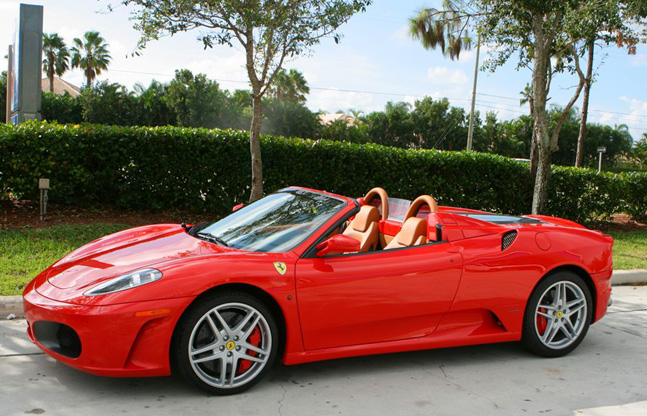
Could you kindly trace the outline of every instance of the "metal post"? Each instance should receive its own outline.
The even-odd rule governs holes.
[[[13,99],[13,87],[12,83],[13,77],[12,78],[13,70],[13,45],[9,45],[8,50],[8,70],[7,74],[6,97],[6,123],[9,124],[11,120],[12,107]]]
[[[48,190],[50,187],[49,179],[39,178],[40,201],[40,219],[42,222],[45,218],[47,211],[48,194]]]
[[[477,83],[478,71],[479,65],[480,43],[480,33],[477,39],[476,58],[474,72],[474,76],[472,96],[469,124],[467,143],[467,150],[472,151],[473,139],[474,123],[475,103]]]
[[[604,152],[605,154],[607,150],[606,146],[600,146],[602,147],[598,147],[597,150],[599,154],[599,160],[598,173],[600,173],[602,169],[602,156]]]

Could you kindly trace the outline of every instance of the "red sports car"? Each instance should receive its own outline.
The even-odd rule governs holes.
[[[567,220],[543,216],[509,216],[437,205],[433,197],[424,194],[412,202],[389,197],[380,187],[357,199],[292,186],[245,206],[216,222],[191,226],[171,224],[143,226],[103,237],[67,255],[37,276],[23,291],[29,337],[46,353],[71,367],[102,376],[161,376],[170,374],[172,368],[206,390],[219,394],[239,393],[259,381],[278,357],[286,365],[351,356],[519,340],[531,351],[551,358],[569,353],[583,340],[590,324],[604,316],[611,296],[612,238]]]

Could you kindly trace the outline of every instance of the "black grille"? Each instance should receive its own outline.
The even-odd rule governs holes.
[[[34,334],[38,342],[45,347],[61,355],[72,358],[78,358],[81,353],[81,342],[77,334],[73,328],[61,323],[46,321],[37,321],[33,326]]]
[[[505,233],[502,238],[501,249],[502,251],[508,248],[515,240],[517,236],[518,232],[514,230]]]

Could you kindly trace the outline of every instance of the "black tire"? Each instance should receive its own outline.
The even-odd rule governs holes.
[[[566,355],[572,351],[582,342],[589,328],[593,311],[593,304],[591,294],[587,285],[581,277],[569,271],[560,271],[548,276],[539,283],[532,293],[525,308],[522,336],[522,345],[531,352],[544,357],[558,357]],[[583,301],[585,310],[577,309]],[[561,303],[564,293],[566,301]],[[567,308],[569,303],[574,305]],[[560,289],[564,292],[557,293]],[[581,300],[575,303],[581,296]],[[554,310],[548,310],[554,306]]]
[[[206,391],[219,395],[237,394],[250,388],[264,377],[276,359],[279,348],[279,330],[273,315],[260,300],[244,292],[228,292],[216,294],[202,300],[188,310],[177,325],[172,345],[172,352],[176,368],[185,378]],[[254,336],[261,339],[256,346],[250,341]],[[256,324],[256,315],[249,315],[249,321],[241,325],[252,311],[259,316]],[[253,362],[244,358],[249,356],[264,363]],[[243,326],[238,333],[230,332],[239,325]],[[254,347],[267,353],[249,350],[246,346]],[[218,335],[214,334],[213,324],[218,331]],[[250,367],[239,374],[245,366]],[[228,325],[227,329],[223,326],[223,322]],[[205,352],[197,352],[204,348]],[[223,370],[226,377],[221,376]],[[245,338],[245,331],[249,331]]]

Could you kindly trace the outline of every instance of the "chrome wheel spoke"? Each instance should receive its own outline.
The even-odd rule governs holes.
[[[574,340],[577,335],[576,331],[569,319],[565,319],[563,324],[562,327],[562,331],[569,339]]]
[[[241,346],[247,350],[252,351],[258,354],[267,355],[268,355],[268,351],[266,351],[258,347],[257,347],[245,342],[244,342],[240,344],[242,345]]]
[[[223,356],[221,359],[220,368],[220,375],[219,380],[223,387],[225,386],[226,374],[228,364],[226,359],[227,358]]]
[[[238,325],[231,331],[235,334],[236,334],[240,333],[245,326],[247,324],[254,318],[258,315],[260,315],[255,311],[250,311]],[[258,320],[254,321],[257,322]]]
[[[222,352],[218,352],[211,355],[205,357],[197,358],[192,358],[191,360],[193,364],[197,364],[206,362],[211,361],[222,358],[223,353]]]
[[[553,316],[545,312],[541,311],[537,311],[537,315],[538,315],[547,319],[553,319]]]
[[[227,323],[223,318],[220,313],[216,310],[214,310],[213,313],[216,317],[219,322],[223,328],[224,331],[229,335],[231,335],[231,329]]]
[[[577,304],[573,307],[568,309],[568,312],[565,314],[570,317],[571,316],[574,314],[578,313],[585,308],[586,304],[584,300],[582,300],[582,302]]]
[[[235,378],[236,377],[236,373],[238,361],[238,357],[235,355],[230,359],[231,364],[231,368],[229,376],[229,380],[228,384],[233,387]]]
[[[207,314],[205,318],[215,337],[218,338],[220,335],[220,331],[217,327],[210,314]]]
[[[247,360],[259,363],[264,363],[265,361],[265,359],[257,357],[258,356],[252,356],[245,353],[239,353],[241,359]]]
[[[240,337],[241,340],[246,340],[251,334],[253,330],[257,325],[260,320],[261,316],[262,315],[258,314],[257,315],[253,321],[253,323],[244,331]]]
[[[213,350],[219,347],[221,343],[217,341],[202,347],[196,349],[192,349],[190,353],[192,357],[193,356],[202,354],[211,350]]]
[[[557,333],[559,329],[559,326],[555,321],[551,320],[548,324],[544,333],[542,337],[542,341],[547,344],[551,343],[553,339]]]

